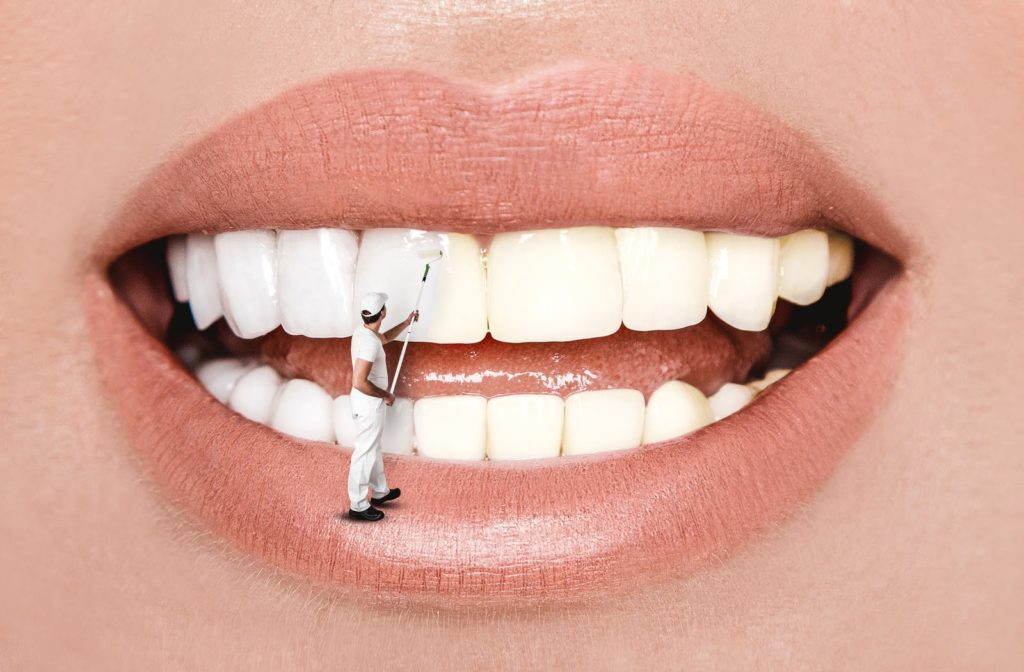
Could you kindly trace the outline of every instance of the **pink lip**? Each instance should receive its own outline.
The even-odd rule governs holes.
[[[743,411],[685,437],[622,452],[533,463],[459,463],[386,455],[387,480],[404,492],[381,523],[336,522],[344,508],[349,449],[294,440],[243,419],[208,395],[114,294],[104,272],[112,259],[132,247],[171,233],[257,228],[405,226],[477,233],[594,223],[628,226],[647,222],[778,236],[828,217],[830,224],[899,257],[910,249],[872,201],[802,137],[733,95],[721,93],[695,79],[641,67],[598,64],[549,70],[500,89],[483,89],[413,71],[348,72],[288,92],[227,124],[165,165],[149,178],[97,246],[86,282],[86,303],[101,372],[128,434],[156,483],[179,507],[240,547],[285,569],[326,582],[353,597],[391,604],[468,608],[496,603],[565,602],[627,589],[636,577],[688,573],[802,502],[820,485],[870,421],[886,392],[907,317],[907,281],[883,268],[860,263],[853,280],[856,304],[876,294],[836,340]]]

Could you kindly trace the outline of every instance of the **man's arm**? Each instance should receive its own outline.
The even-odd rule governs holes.
[[[371,369],[372,362],[360,358],[356,358],[353,374],[353,387],[367,395],[386,399],[390,397],[390,392],[375,385],[368,380],[368,375]]]
[[[390,330],[382,334],[382,343],[386,344],[396,338],[414,321],[418,319],[418,310],[412,312],[404,321]]]

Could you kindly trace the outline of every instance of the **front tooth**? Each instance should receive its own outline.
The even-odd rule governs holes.
[[[195,375],[205,389],[221,403],[226,403],[240,378],[255,365],[251,362],[234,358],[218,358],[203,363],[196,370]]]
[[[726,383],[714,394],[708,398],[715,422],[738,411],[750,402],[757,393],[749,386],[733,383]]]
[[[721,319],[735,328],[751,331],[759,331],[767,328],[775,308],[778,292],[778,271],[779,241],[775,238],[713,232],[705,233],[710,270],[709,293],[709,308]]]
[[[355,295],[360,298],[365,292],[383,292],[388,294],[387,315],[382,322],[381,331],[386,331],[403,321],[414,308],[420,288],[425,265],[429,258],[421,258],[419,254],[443,249],[440,233],[415,229],[395,228],[366,229],[362,236],[355,278]],[[433,316],[433,304],[438,283],[437,265],[432,263],[432,270],[424,287],[420,307],[421,317],[414,330],[423,333],[423,326],[428,316]],[[361,323],[357,310],[354,317]]]
[[[854,249],[853,239],[845,233],[830,231],[828,234],[829,252],[828,285],[830,286],[846,279],[851,274],[853,265]]]
[[[229,407],[248,419],[263,424],[267,424],[271,422],[274,403],[282,381],[281,377],[272,367],[264,365],[251,370],[239,378],[233,389],[228,400]]]
[[[714,416],[708,400],[699,389],[682,381],[674,380],[663,384],[653,392],[647,403],[642,443],[647,444],[677,437],[700,428],[714,421]]]
[[[641,442],[645,416],[645,404],[643,394],[636,389],[611,389],[605,390],[579,392],[571,395],[565,400],[565,414],[562,450],[563,455],[575,455],[638,447]]]
[[[351,414],[351,406],[350,395],[341,395],[334,400],[333,407],[333,413],[335,436],[335,440],[338,445],[347,447],[354,448],[355,430],[354,421]]]
[[[826,288],[829,270],[829,247],[827,232],[811,229],[806,229],[784,236],[780,239],[779,260],[779,297],[799,305],[809,305],[820,299]]]
[[[622,285],[618,263],[618,250],[613,230],[607,227],[586,226],[573,228],[495,234],[487,251],[487,303],[489,327],[493,339],[508,342],[545,341],[565,341],[605,336],[618,331],[622,318]]]
[[[385,411],[386,419],[382,439],[382,452],[398,454],[411,454],[413,446],[414,412],[414,405],[412,399],[397,397],[394,403]]]
[[[487,399],[483,396],[466,394],[428,397],[417,400],[414,406],[414,432],[416,439],[417,452],[420,456],[454,460],[483,460],[485,456],[485,424]]]
[[[486,449],[487,456],[493,460],[514,460],[559,457],[564,419],[564,402],[560,396],[549,394],[524,394],[494,397],[487,400],[486,419],[487,434]]]
[[[202,234],[189,234],[186,243],[186,276],[190,306],[194,322],[199,330],[204,330],[223,315],[218,280],[217,262],[213,236]]]
[[[270,332],[280,324],[277,296],[277,269],[276,236],[275,231],[255,230],[229,232],[216,235],[214,241],[216,251],[218,274],[226,320],[236,335],[245,338],[254,338]]]
[[[768,370],[763,378],[753,381],[747,383],[748,386],[757,392],[762,391],[787,375],[792,370],[787,368],[781,368]]]
[[[175,299],[179,302],[183,303],[188,301],[186,239],[185,235],[174,235],[169,238],[167,242],[166,256],[169,274]]]
[[[304,230],[283,230],[278,232],[277,246],[278,272],[278,297],[282,327],[286,333],[316,338],[347,337],[353,333],[354,300],[353,295],[355,268],[359,247],[356,235],[351,230],[319,228]]]
[[[623,288],[622,322],[627,328],[639,331],[676,329],[699,323],[705,318],[707,310],[708,284],[707,250],[703,233],[674,227],[639,227],[615,229]]]
[[[273,429],[292,436],[313,441],[334,442],[332,410],[333,400],[327,392],[314,382],[303,379],[293,379],[288,381],[281,387],[274,404],[270,425]]]

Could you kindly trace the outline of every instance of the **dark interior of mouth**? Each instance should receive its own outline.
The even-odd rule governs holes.
[[[612,335],[566,342],[504,343],[487,336],[477,344],[410,343],[395,393],[412,398],[445,394],[479,394],[488,397],[504,394],[550,393],[565,396],[578,391],[627,387],[640,390],[647,397],[665,380],[683,380],[710,396],[725,382],[742,382],[762,377],[768,370],[796,368],[836,337],[898,268],[898,263],[890,256],[856,239],[852,276],[829,287],[818,301],[803,307],[780,298],[768,328],[760,332],[737,330],[718,319],[710,310],[702,323],[672,331],[633,331],[622,326]],[[332,396],[347,394],[351,385],[350,338],[314,339],[285,333],[281,327],[262,337],[244,340],[233,334],[222,318],[202,332],[195,327],[188,303],[174,302],[165,259],[166,237],[140,246],[119,257],[110,267],[110,279],[118,295],[126,302],[149,333],[173,352],[187,368],[216,357],[250,357],[271,365],[286,378],[302,377],[318,383]],[[387,344],[389,376],[393,379],[402,339]],[[472,373],[485,369],[509,374],[480,378]]]

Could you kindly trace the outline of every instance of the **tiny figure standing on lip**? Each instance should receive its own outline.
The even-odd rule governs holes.
[[[351,339],[351,355],[353,367],[352,387],[350,392],[351,412],[355,427],[355,436],[348,481],[348,493],[350,501],[349,518],[374,521],[384,518],[384,512],[372,506],[400,497],[400,488],[388,488],[381,451],[386,407],[394,403],[395,395],[388,391],[388,376],[383,345],[393,340],[419,317],[419,310],[414,310],[402,323],[381,335],[380,330],[387,312],[385,304],[389,296],[382,292],[368,292],[361,297],[360,307],[363,324],[356,327]],[[380,495],[371,497],[370,489]]]

